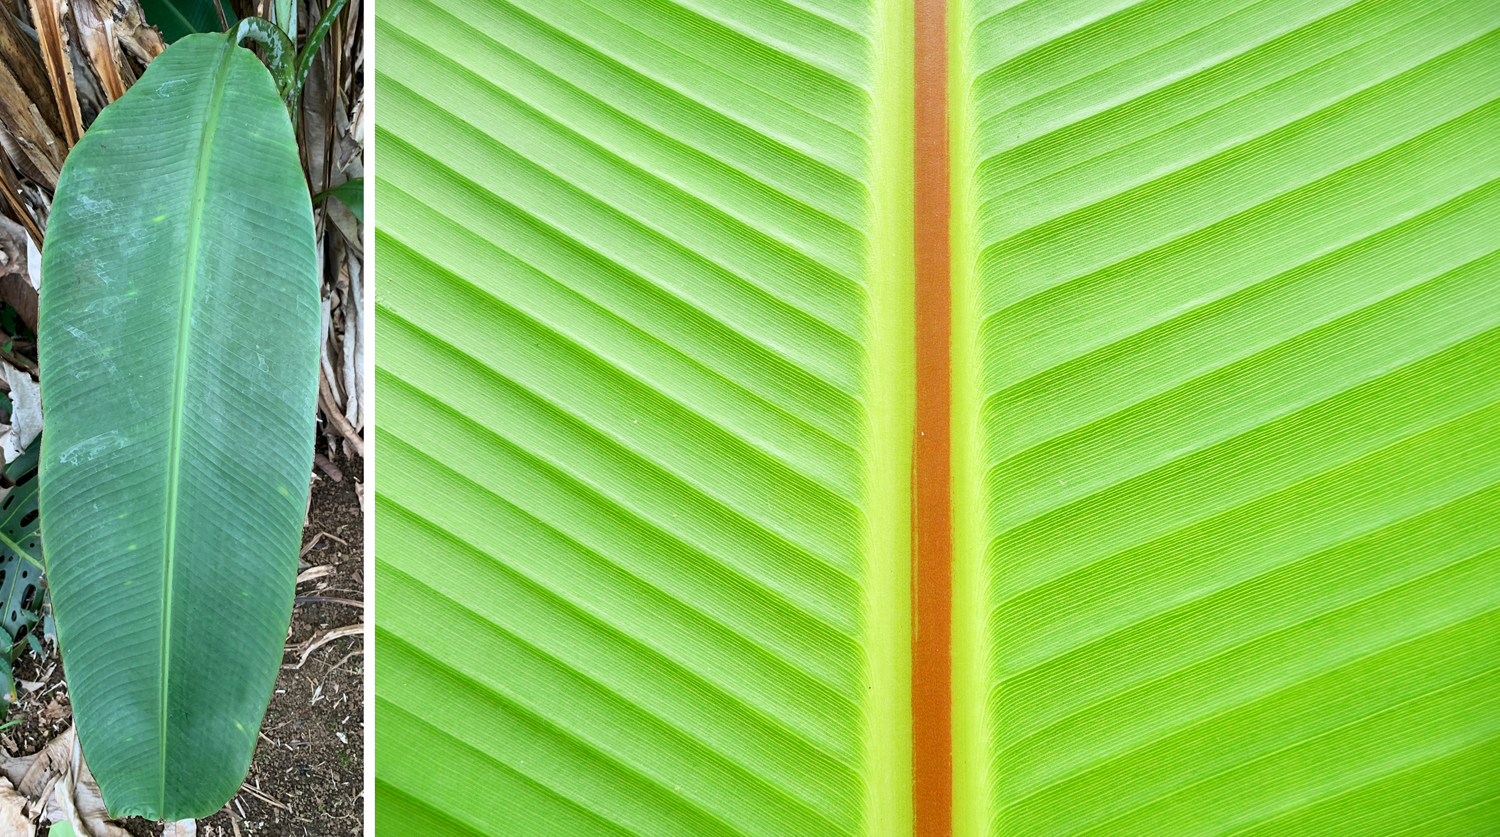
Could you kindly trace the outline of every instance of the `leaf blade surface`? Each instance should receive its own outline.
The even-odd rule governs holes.
[[[65,166],[43,259],[39,348],[49,429],[44,435],[40,486],[49,580],[83,748],[112,812],[170,819],[204,816],[220,807],[242,782],[279,663],[290,607],[311,457],[319,323],[310,207],[286,113],[259,59],[220,36],[192,36],[163,53],[125,96],[101,114]]]
[[[959,834],[1386,834],[1465,816],[1491,792],[1495,770],[1495,509],[1500,391],[1497,203],[1500,18],[1487,3],[963,3],[956,18],[955,227],[958,564],[955,571],[956,714],[973,734],[958,758]]]
[[[379,260],[377,465],[387,474],[377,491],[378,722],[381,829],[448,828],[458,833],[863,834],[908,822],[909,736],[886,734],[910,723],[906,674],[906,524],[910,397],[909,136],[909,51],[900,4],[615,4],[398,2],[377,10]],[[476,800],[465,776],[498,790]],[[440,613],[447,636],[423,628]]]

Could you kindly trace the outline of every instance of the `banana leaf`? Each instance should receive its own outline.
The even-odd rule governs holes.
[[[376,708],[377,827],[381,834],[672,835],[840,836],[910,819],[909,581],[910,319],[910,7],[901,3],[812,14],[785,3],[757,22],[787,40],[774,50],[741,31],[751,20],[721,21],[670,3],[394,2],[377,4],[377,285]]]
[[[104,110],[67,159],[54,203],[43,255],[38,348],[47,428],[42,441],[40,517],[57,630],[82,748],[112,814],[172,820],[205,816],[221,807],[242,783],[279,665],[289,617],[312,458],[320,321],[311,207],[287,111],[266,67],[223,35],[193,35],[169,47],[122,98]]]
[[[232,30],[238,21],[231,2],[223,2],[216,8],[215,0],[141,0],[141,6],[146,22],[157,27],[168,45],[190,34],[213,33]],[[225,22],[221,23],[219,16],[219,7],[224,11]]]
[[[1456,835],[1494,832],[1500,759],[1500,203],[1500,8],[1490,2],[1319,2],[964,3],[956,8],[954,52],[955,326],[955,835],[1075,835]]]
[[[953,835],[1472,835],[1495,831],[1500,813],[1500,223],[1500,16],[1490,0],[956,0],[948,23],[952,211]],[[913,818],[909,689],[912,299],[912,6],[896,1],[380,0],[377,15],[376,825],[382,835],[942,835],[943,827]]]

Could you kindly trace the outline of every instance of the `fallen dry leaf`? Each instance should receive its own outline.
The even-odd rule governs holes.
[[[103,801],[99,787],[91,772],[83,761],[79,750],[75,745],[73,753],[78,762],[76,766],[78,770],[77,782],[73,790],[73,806],[78,818],[75,823],[81,822],[88,837],[131,837],[126,831],[111,820]]]
[[[330,565],[323,565],[312,567],[298,574],[295,583],[300,584],[330,575],[334,572],[334,568]]]
[[[31,287],[35,291],[39,291],[40,287],[41,255],[39,247],[40,239],[34,235],[30,235],[27,241],[27,254],[28,276]]]
[[[71,708],[69,704],[59,696],[52,699],[41,711],[41,717],[46,720],[52,722],[59,721],[71,716]]]
[[[282,669],[300,669],[314,651],[335,640],[351,636],[362,636],[365,627],[361,623],[333,629],[319,634],[310,639],[300,653],[299,659],[296,664],[283,665]]]
[[[196,821],[189,819],[179,821],[166,823],[161,837],[196,837],[197,832]]]
[[[49,797],[58,778],[65,772],[70,761],[73,739],[73,731],[71,728],[54,739],[40,753],[8,758],[0,762],[0,772],[23,795],[35,803],[41,803]]]
[[[68,821],[81,837],[129,837],[127,831],[110,821],[97,784],[82,758],[74,729],[70,728],[50,742],[40,753],[0,761],[0,773],[17,789],[31,811],[40,811],[47,822]]]
[[[29,374],[5,361],[0,361],[0,370],[9,386],[12,405],[12,421],[10,429],[0,436],[0,450],[3,454],[5,462],[9,463],[19,456],[42,430],[41,397],[39,387]]]
[[[0,834],[9,837],[33,837],[35,828],[26,813],[27,799],[16,790],[8,779],[0,777]]]
[[[34,333],[36,329],[39,309],[39,298],[37,290],[31,286],[25,273],[7,273],[0,277],[0,300],[14,307],[23,323]]]

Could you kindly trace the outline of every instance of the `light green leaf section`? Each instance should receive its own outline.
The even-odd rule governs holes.
[[[287,112],[264,65],[220,34],[187,36],[158,57],[125,96],[104,110],[67,159],[53,204],[42,265],[39,346],[46,431],[42,437],[40,518],[59,639],[82,748],[111,812],[172,820],[210,815],[230,798],[244,777],[278,668],[290,613],[312,454],[320,322],[311,208]]]
[[[911,7],[901,0],[620,2],[384,0],[377,5],[377,248],[376,829],[381,835],[756,835],[760,837],[910,834],[909,455],[911,440]]]
[[[957,832],[961,837],[1069,835],[1447,835],[1492,833],[1500,822],[1500,203],[1500,6],[1487,0],[1146,0],[968,0],[954,6],[956,527],[955,638]]]
[[[313,197],[314,204],[328,197],[336,198],[347,207],[357,220],[363,223],[364,219],[363,205],[364,183],[364,178],[354,178],[339,185],[323,191]]]

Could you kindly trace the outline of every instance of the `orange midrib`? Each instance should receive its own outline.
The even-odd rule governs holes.
[[[913,591],[914,613],[912,674],[914,834],[918,837],[949,837],[952,833],[951,625],[952,547],[950,479],[951,333],[949,150],[947,120],[947,63],[946,0],[915,0],[915,297],[916,413],[913,458]]]

